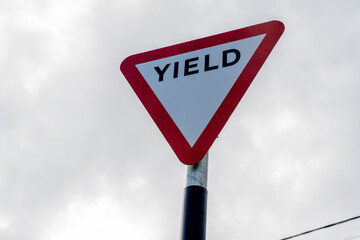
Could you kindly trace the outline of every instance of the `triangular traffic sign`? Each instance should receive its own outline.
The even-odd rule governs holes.
[[[220,132],[282,34],[285,26],[279,21],[273,21],[256,25],[175,45],[130,56],[123,61],[120,68],[125,77],[182,163],[189,165],[199,162],[206,153]]]

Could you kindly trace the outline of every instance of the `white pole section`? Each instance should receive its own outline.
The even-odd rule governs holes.
[[[193,185],[197,186],[201,186],[205,188],[206,189],[207,188],[208,168],[208,152],[207,152],[201,161],[193,165],[189,165],[187,169],[187,181],[186,186],[193,186]]]

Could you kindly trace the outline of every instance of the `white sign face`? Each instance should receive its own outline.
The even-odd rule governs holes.
[[[234,84],[237,80],[252,56],[263,40],[266,34],[260,35],[222,44],[161,59],[135,65],[139,71],[177,126],[191,147],[194,145]]]

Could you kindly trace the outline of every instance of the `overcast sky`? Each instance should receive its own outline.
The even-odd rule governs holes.
[[[360,173],[360,96],[359,66],[360,46],[360,1],[276,0],[272,1],[158,0],[128,0],[106,1],[93,0],[31,1],[0,1],[0,240],[116,240],[166,240],[179,239],[186,166],[181,164],[119,70],[120,62],[129,55],[277,19],[285,23],[285,32],[269,57],[211,149],[209,163],[207,239],[212,240],[275,240],[341,220],[360,215]],[[297,238],[316,240],[344,240],[360,234],[360,220]]]

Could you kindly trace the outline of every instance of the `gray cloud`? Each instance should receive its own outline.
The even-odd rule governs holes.
[[[182,166],[119,71],[120,62],[128,55],[274,19],[281,19],[286,25],[285,32],[212,148],[210,154],[208,225],[208,239],[276,239],[356,215],[360,194],[356,187],[359,152],[359,90],[357,58],[359,51],[358,2],[339,3],[335,1],[268,2],[216,1],[139,1],[80,2],[38,2],[30,4],[22,2],[1,3],[1,38],[0,124],[0,238],[6,240],[55,239],[63,229],[53,230],[55,225],[62,221],[65,228],[72,224],[67,216],[100,204],[103,198],[111,198],[119,229],[112,229],[116,238],[139,239],[135,236],[128,236],[124,219],[144,230],[137,235],[151,239],[173,239],[178,237],[180,232],[181,208],[186,166]],[[312,235],[313,239],[329,239],[328,234],[343,239],[357,234],[358,224],[353,223]],[[75,224],[74,232],[85,234],[82,228]],[[88,232],[99,230],[88,223]]]

